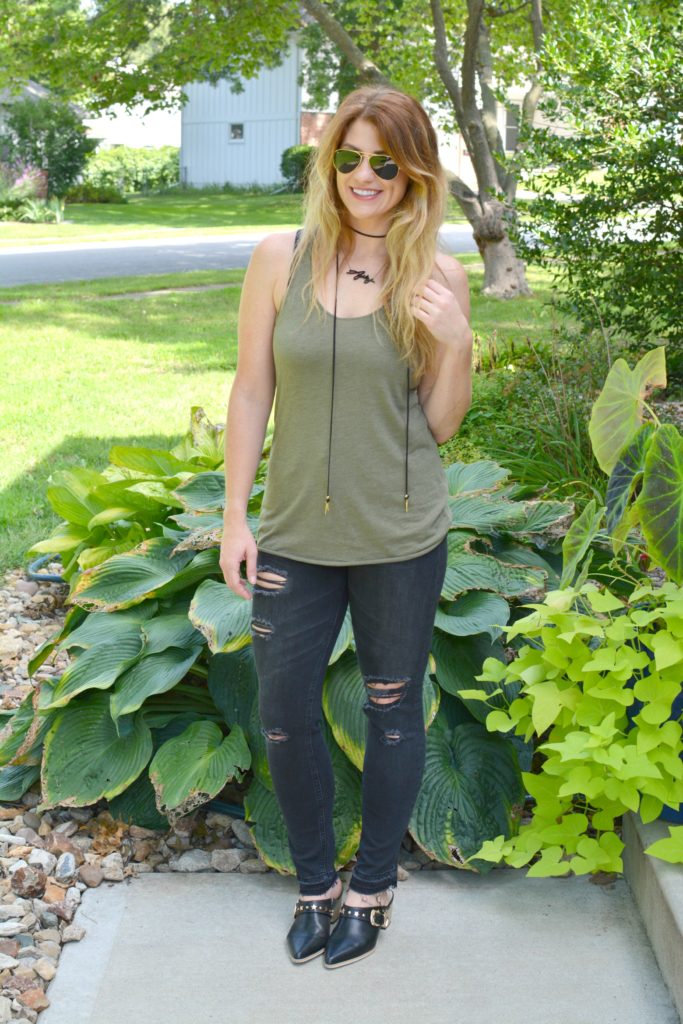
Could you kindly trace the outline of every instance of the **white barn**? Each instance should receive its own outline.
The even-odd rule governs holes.
[[[298,83],[300,51],[294,45],[280,67],[263,70],[256,78],[244,81],[244,92],[233,93],[228,82],[223,80],[214,86],[210,83],[192,83],[184,88],[189,99],[182,109],[180,167],[181,182],[197,186],[229,183],[238,185],[255,184],[267,185],[281,182],[280,160],[284,149],[300,143],[301,125],[301,88]]]

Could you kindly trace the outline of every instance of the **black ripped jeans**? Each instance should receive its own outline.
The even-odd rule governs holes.
[[[447,541],[447,537],[424,555],[396,562],[342,566],[318,565],[259,550],[253,597],[251,633],[259,687],[259,710],[275,792],[284,817],[301,895],[321,895],[337,881],[333,824],[334,775],[329,751],[322,732],[322,687],[328,664],[349,604],[358,661],[368,695],[363,707],[368,723],[362,782],[362,827],[360,844],[349,887],[359,893],[374,894],[396,885],[398,854],[421,783],[425,757],[425,731],[422,692],[438,602],[447,566]]]

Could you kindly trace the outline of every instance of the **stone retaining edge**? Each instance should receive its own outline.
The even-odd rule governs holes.
[[[683,865],[669,863],[645,853],[646,849],[655,841],[669,836],[667,823],[659,819],[644,825],[638,813],[627,811],[622,817],[622,839],[625,844],[622,854],[624,865],[624,875],[636,902],[662,975],[670,991],[679,1015],[683,1020]]]

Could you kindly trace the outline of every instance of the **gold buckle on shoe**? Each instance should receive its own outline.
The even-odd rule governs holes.
[[[379,907],[372,907],[370,913],[370,922],[373,926],[385,929],[389,926],[389,917],[385,912],[385,908]],[[376,920],[377,914],[382,919]]]

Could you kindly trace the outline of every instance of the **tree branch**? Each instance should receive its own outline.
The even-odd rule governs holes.
[[[391,86],[390,80],[383,75],[375,63],[365,56],[362,51],[358,48],[346,30],[329,12],[323,3],[318,0],[301,0],[302,5],[311,16],[319,23],[326,34],[358,71],[363,81],[370,83]]]

